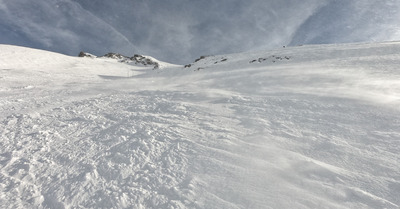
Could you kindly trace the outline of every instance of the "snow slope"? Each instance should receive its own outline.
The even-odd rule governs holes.
[[[268,51],[205,57],[185,67],[172,66],[163,69],[153,70],[108,59],[71,57],[49,52],[0,44],[0,205],[5,208],[400,208],[400,88],[400,42],[391,43],[305,46]]]

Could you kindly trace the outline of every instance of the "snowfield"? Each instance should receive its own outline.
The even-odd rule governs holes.
[[[186,67],[164,64],[162,69],[138,66],[108,58],[80,58],[16,46],[0,45],[0,204],[2,208],[378,208],[400,208],[400,42],[370,44],[324,45],[290,47],[277,50],[204,57]]]

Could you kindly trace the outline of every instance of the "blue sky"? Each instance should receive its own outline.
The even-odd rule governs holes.
[[[276,48],[288,45],[382,41],[400,40],[400,32],[399,14],[400,2],[396,0],[359,0],[355,1],[343,0],[246,0],[200,0],[196,1],[180,0],[118,0],[112,1],[96,0],[0,0],[0,43],[20,45],[49,50],[76,56],[81,50],[100,55],[110,52],[117,52],[129,55],[136,53],[150,55],[162,60],[180,64],[189,63],[201,55],[219,54]]]

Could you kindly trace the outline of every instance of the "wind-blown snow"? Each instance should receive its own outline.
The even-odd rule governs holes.
[[[0,45],[0,206],[7,208],[399,208],[400,202],[400,83],[400,43],[309,46],[287,48],[279,50],[205,57],[186,67],[167,65],[159,70],[122,63],[112,59],[71,57],[49,52],[7,45]]]

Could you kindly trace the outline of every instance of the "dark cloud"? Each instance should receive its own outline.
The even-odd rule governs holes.
[[[349,42],[356,41],[381,41],[399,38],[397,18],[398,0],[377,1],[365,0],[356,1],[334,0],[246,0],[200,0],[196,1],[182,0],[161,1],[157,0],[116,0],[112,1],[96,0],[22,0],[0,1],[0,43],[16,44],[36,47],[76,55],[81,49],[97,54],[102,54],[113,51],[130,55],[134,53],[148,54],[165,61],[180,63],[187,63],[202,55],[228,53],[272,48],[290,44]]]

